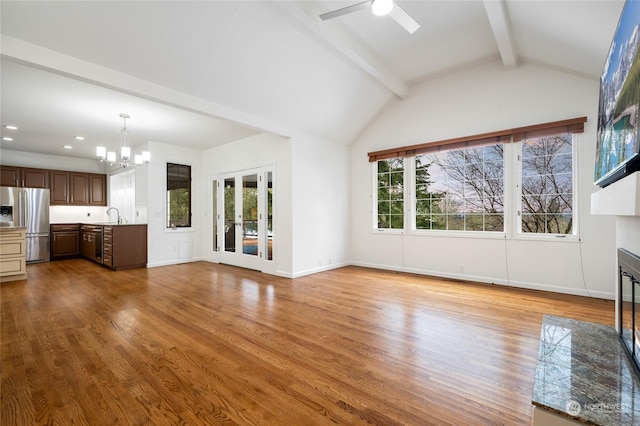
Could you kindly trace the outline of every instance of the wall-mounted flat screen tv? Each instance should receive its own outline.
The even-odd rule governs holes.
[[[640,40],[640,0],[626,0],[602,73],[600,88],[597,145],[594,180],[597,185],[604,187],[640,169],[640,138],[638,120],[640,104],[640,58],[638,54],[638,48]]]

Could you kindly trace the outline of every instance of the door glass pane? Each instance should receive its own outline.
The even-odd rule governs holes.
[[[212,202],[213,200],[212,209],[212,213],[213,247],[213,251],[215,252],[219,250],[218,241],[218,218],[219,218],[217,206],[218,206],[218,202],[217,198],[218,194],[218,181],[214,179],[212,190]]]
[[[266,224],[267,234],[266,242],[267,246],[265,251],[266,255],[266,260],[273,260],[273,172],[267,172],[265,177],[266,179],[266,198],[267,196],[266,209],[267,220]]]
[[[226,178],[224,181],[224,227],[225,237],[224,239],[225,251],[232,252],[236,252],[235,235],[235,178]]]
[[[242,177],[243,185],[242,202],[243,206],[242,239],[243,254],[258,256],[258,201],[257,174],[252,175],[247,175]]]

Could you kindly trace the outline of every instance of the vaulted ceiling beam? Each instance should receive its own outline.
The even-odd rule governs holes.
[[[517,66],[517,55],[516,48],[511,29],[510,21],[507,13],[505,0],[484,0],[483,2],[503,63],[506,68],[513,68]]]
[[[285,10],[304,26],[361,68],[402,99],[409,96],[409,84],[396,76],[354,37],[344,31],[335,23],[327,21],[322,21],[319,17],[320,13],[315,5],[311,1],[296,2],[275,0],[274,2]]]

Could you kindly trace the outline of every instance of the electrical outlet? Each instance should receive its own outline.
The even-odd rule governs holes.
[[[459,272],[463,273],[464,271],[464,265],[459,265]]]

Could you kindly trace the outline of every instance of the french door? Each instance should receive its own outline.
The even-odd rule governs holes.
[[[273,192],[273,167],[264,167],[216,176],[213,182],[214,218],[213,249],[218,252],[219,262],[247,268],[269,272],[274,268],[274,236],[273,221],[274,217]]]

